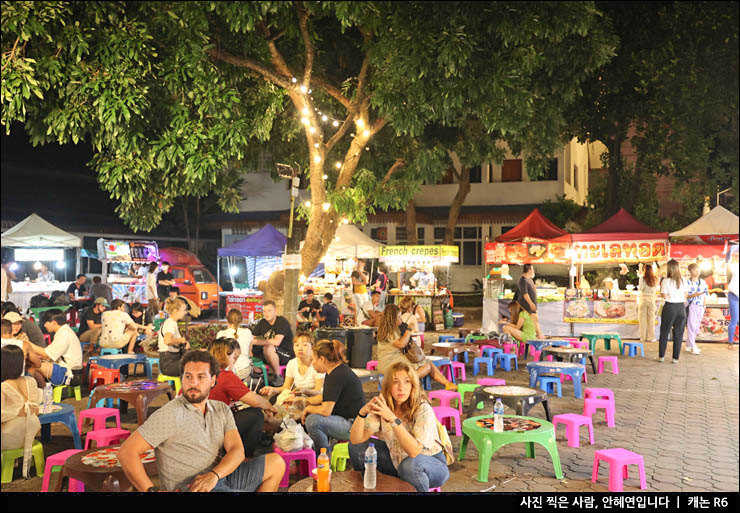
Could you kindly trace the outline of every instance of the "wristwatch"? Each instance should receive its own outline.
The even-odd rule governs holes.
[[[148,492],[159,492],[160,490],[160,488],[158,486],[154,485],[155,486],[151,486],[147,491]]]
[[[402,425],[402,423],[400,419],[398,418],[396,418],[393,422],[395,425],[400,426]]]

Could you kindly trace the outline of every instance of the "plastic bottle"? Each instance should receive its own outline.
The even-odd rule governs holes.
[[[317,460],[317,492],[329,492],[330,490],[329,478],[330,466],[330,462],[326,448],[321,448],[320,454]]]
[[[50,412],[53,399],[53,388],[51,383],[47,382],[45,386],[43,395],[42,412],[40,413],[48,413]]]
[[[365,453],[364,462],[365,466],[364,475],[364,489],[376,489],[377,467],[377,452],[373,443],[370,443]]]
[[[504,432],[504,407],[502,403],[500,398],[497,398],[493,409],[494,415],[494,432]]]
[[[78,289],[75,289],[74,294],[75,299],[78,299],[79,297],[79,293]]]

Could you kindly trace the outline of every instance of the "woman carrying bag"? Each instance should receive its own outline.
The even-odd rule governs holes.
[[[158,333],[158,349],[160,353],[160,361],[159,363],[160,373],[169,376],[180,376],[180,359],[185,350],[191,349],[189,343],[185,338],[181,337],[177,323],[186,316],[188,308],[186,304],[178,299],[168,300],[165,304],[165,310],[169,316],[163,323]]]

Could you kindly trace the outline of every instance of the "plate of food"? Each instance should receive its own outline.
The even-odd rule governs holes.
[[[585,318],[590,317],[590,310],[588,305],[585,301],[579,300],[581,301],[570,301],[566,309],[566,313],[569,317],[580,318]]]
[[[595,303],[595,308],[594,310],[596,315],[602,318],[615,319],[624,317],[626,312],[625,306],[623,302],[611,302],[603,301]]]

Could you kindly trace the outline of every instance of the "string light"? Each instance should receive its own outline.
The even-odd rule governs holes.
[[[343,218],[342,223],[346,225],[347,224],[349,224],[349,220],[347,218]]]
[[[342,163],[338,161],[335,164],[335,165],[337,169],[341,169],[342,165]]]
[[[329,210],[331,206],[332,205],[328,202],[324,202],[322,206],[322,207],[325,212]]]
[[[307,92],[307,87],[305,85],[301,85],[303,86],[300,86],[300,92],[304,94]]]
[[[328,175],[324,174],[323,177],[324,180],[328,179]]]
[[[297,83],[297,80],[294,76],[292,79],[292,83]]]
[[[319,143],[315,143],[314,146],[315,148],[319,148]]]
[[[364,126],[364,120],[361,118],[360,118],[356,120],[356,125],[357,123],[358,128],[363,128]]]
[[[312,134],[316,132],[316,128],[312,126],[310,127],[309,128],[309,132]]]
[[[328,122],[328,116],[324,115],[322,117],[322,121],[326,122],[327,120]]]
[[[306,207],[309,208],[311,207],[311,201],[306,201],[305,204]]]
[[[305,115],[303,116],[308,116],[309,114],[309,109],[305,107],[304,107],[302,111],[302,113]]]
[[[334,127],[338,127],[339,125],[339,121],[335,120],[334,120],[332,124]]]
[[[321,157],[318,155],[317,154],[314,158],[314,162],[317,164],[321,162]]]
[[[302,116],[301,121],[304,125],[309,125],[310,123],[309,119],[307,117],[303,117]]]
[[[365,137],[369,137],[370,133],[369,130],[364,130],[363,135]]]

